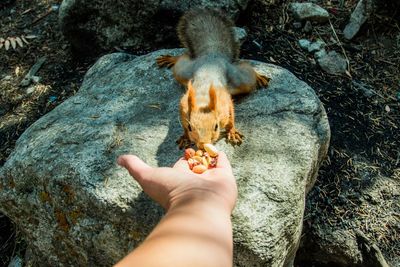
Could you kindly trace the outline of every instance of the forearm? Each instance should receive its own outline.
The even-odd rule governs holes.
[[[189,266],[194,267],[228,267],[232,266],[232,229],[229,212],[220,205],[215,205],[201,201],[190,201],[187,203],[172,206],[164,217],[140,247],[139,247],[116,266],[170,267],[185,267]]]

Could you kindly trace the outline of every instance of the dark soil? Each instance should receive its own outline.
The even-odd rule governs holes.
[[[267,1],[255,0],[239,19],[238,25],[245,28],[249,34],[241,52],[243,58],[250,58],[279,65],[289,70],[312,86],[324,104],[329,118],[332,134],[331,145],[315,186],[308,196],[305,217],[305,230],[310,232],[326,224],[335,229],[361,230],[371,241],[375,242],[389,261],[399,262],[400,248],[400,98],[400,45],[399,8],[395,5],[388,7],[382,6],[373,14],[354,40],[346,43],[341,33],[357,1],[317,1],[331,13],[331,23],[314,25],[310,34],[295,28],[287,9],[289,1]],[[5,1],[0,4],[0,38],[33,34],[38,36],[22,48],[0,49],[0,167],[12,151],[16,141],[26,128],[77,91],[85,73],[98,57],[89,57],[74,54],[60,32],[57,23],[57,11],[53,11],[61,1],[38,1],[23,0],[19,1]],[[311,55],[300,48],[297,41],[303,38],[312,40],[323,39],[328,45],[326,50],[334,50],[349,57],[351,75],[335,76],[327,74],[320,69]],[[24,256],[24,242],[20,237],[19,231],[7,217],[0,214],[0,266],[6,266],[14,255]],[[37,74],[42,78],[31,95],[18,85],[32,65],[43,55],[48,58]],[[394,185],[378,191],[381,201],[377,202],[370,191],[383,181]],[[148,51],[127,51],[136,54],[142,54]],[[177,44],[167,44],[164,48],[177,46]],[[363,84],[365,89],[359,89],[356,84]],[[341,42],[336,41],[334,30]]]
[[[333,229],[360,230],[381,249],[388,260],[399,264],[400,246],[400,110],[400,32],[398,16],[400,10],[398,5],[380,6],[351,42],[345,42],[341,33],[357,1],[343,1],[344,5],[340,5],[340,1],[319,1],[319,4],[330,12],[332,22],[314,26],[312,32],[308,33],[295,29],[293,22],[286,10],[288,2],[266,6],[267,16],[259,1],[251,6],[240,22],[248,28],[249,36],[244,46],[243,56],[279,65],[288,69],[298,77],[312,86],[324,104],[330,123],[332,135],[328,157],[319,172],[319,176],[315,186],[308,196],[305,217],[305,229],[311,231],[327,224]],[[299,47],[297,41],[303,38],[312,40],[321,39],[328,44],[327,49],[345,53],[349,59],[351,76],[335,76],[327,74],[319,68],[312,56]],[[394,187],[386,186],[382,187],[378,198],[370,194],[378,181],[382,183],[387,182]],[[366,88],[373,90],[371,94],[356,87],[356,83],[364,84]],[[334,30],[343,44],[335,42]],[[376,204],[376,198],[385,200]]]

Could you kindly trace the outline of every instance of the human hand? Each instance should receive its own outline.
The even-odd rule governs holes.
[[[153,168],[148,165],[136,156],[132,155],[123,155],[119,157],[117,161],[120,166],[125,167],[140,185],[147,194],[167,210],[171,207],[187,202],[195,201],[206,202],[210,202],[210,205],[221,205],[227,212],[231,213],[235,205],[237,197],[237,188],[235,179],[232,172],[231,166],[224,152],[219,152],[217,166],[201,174],[195,174],[189,168],[187,161],[183,158],[179,159],[172,168],[165,167]]]

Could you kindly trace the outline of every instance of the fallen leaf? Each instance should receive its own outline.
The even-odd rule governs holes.
[[[387,104],[385,107],[385,111],[388,112],[392,111],[391,110],[389,106]]]
[[[26,40],[25,36],[21,36],[21,39],[27,44],[28,44],[30,43]]]
[[[0,43],[4,43],[5,39],[4,38],[0,38]]]
[[[16,48],[16,41],[14,37],[10,37],[8,38],[10,42],[13,49],[15,50]]]
[[[9,49],[10,45],[10,41],[7,39],[5,42],[5,47],[6,51]]]
[[[0,43],[0,50],[2,48],[4,44],[1,42]]]
[[[148,107],[157,109],[161,110],[160,104],[152,104],[148,105]]]
[[[352,76],[348,70],[347,71],[346,69],[345,74],[351,78],[352,78]]]
[[[33,39],[38,37],[35,35],[26,35],[25,38],[29,39]]]
[[[20,37],[16,37],[15,39],[18,45],[22,48],[23,47],[23,43]]]
[[[15,69],[15,75],[18,77],[20,73],[20,68],[18,65]]]
[[[21,15],[24,15],[28,13],[33,9],[30,8],[21,13]]]

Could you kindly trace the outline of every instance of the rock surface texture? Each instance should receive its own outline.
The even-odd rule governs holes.
[[[119,260],[142,241],[160,219],[163,213],[162,209],[148,198],[125,170],[115,165],[116,156],[126,153],[136,154],[152,166],[170,166],[183,154],[174,142],[182,133],[178,115],[178,103],[184,89],[174,80],[170,70],[156,68],[155,58],[160,55],[182,53],[182,50],[162,50],[140,57],[118,53],[102,57],[88,72],[79,92],[32,125],[19,139],[14,150],[0,172],[0,209],[15,222],[24,234],[38,266],[109,266]],[[221,139],[215,146],[226,152],[231,161],[238,184],[239,197],[233,216],[235,266],[291,266],[300,239],[306,194],[314,183],[319,166],[326,153],[330,137],[329,125],[324,108],[312,89],[285,69],[272,65],[252,61],[259,72],[271,78],[268,89],[261,89],[235,100],[237,127],[247,137],[241,146],[234,148]]]
[[[179,18],[184,11],[197,7],[205,8],[205,7],[223,10],[230,17],[235,18],[239,15],[239,11],[246,8],[248,0],[233,0],[211,1],[198,0],[192,1],[181,1],[167,0],[163,1],[145,0],[138,0],[134,1],[126,0],[119,1],[105,0],[64,0],[60,8],[59,16],[59,20],[62,32],[71,43],[75,49],[84,52],[92,52],[102,50],[109,50],[115,46],[122,47],[128,47],[136,49],[148,49],[158,44],[164,44],[168,41],[176,41],[176,26]]]

